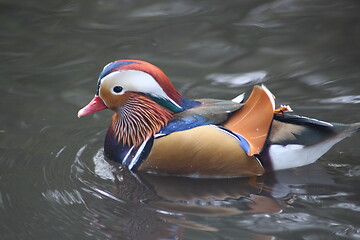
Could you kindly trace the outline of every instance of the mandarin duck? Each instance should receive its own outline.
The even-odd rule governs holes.
[[[292,111],[288,105],[275,109],[274,95],[264,86],[255,86],[247,100],[243,102],[243,94],[231,100],[203,99],[190,100],[180,94],[162,70],[148,62],[137,60],[117,60],[106,65],[97,80],[97,91],[90,103],[78,112],[78,117],[109,108],[115,112],[105,138],[104,151],[106,157],[123,165],[133,171],[142,171],[167,174],[208,177],[259,176],[266,171],[279,170],[303,166],[313,163],[338,142],[360,129],[360,123],[348,124],[331,123],[288,113]]]

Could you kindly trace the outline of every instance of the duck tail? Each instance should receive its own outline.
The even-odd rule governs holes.
[[[360,132],[360,122],[356,123],[346,125],[347,127],[346,131],[344,132],[349,135],[349,136],[356,132]]]
[[[331,123],[319,120],[296,115],[285,114],[277,115],[275,114],[266,144],[259,157],[266,169],[271,170],[278,170],[303,166],[313,163],[330,149],[331,147],[345,138],[350,136],[354,133],[360,131],[360,123],[347,124]]]

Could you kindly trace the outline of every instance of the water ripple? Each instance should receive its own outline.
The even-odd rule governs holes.
[[[360,102],[360,95],[350,95],[346,96],[342,96],[331,98],[327,98],[319,100],[319,102],[324,103],[344,103],[355,104],[359,104]]]
[[[83,204],[84,202],[81,195],[79,191],[75,190],[71,191],[65,190],[59,191],[61,190],[47,190],[46,192],[42,193],[43,197],[47,200],[53,202],[55,202],[61,205],[63,204],[68,205],[79,204]]]
[[[202,6],[199,5],[197,6],[193,4],[192,5],[188,2],[180,1],[176,1],[174,2],[156,3],[149,6],[141,7],[132,12],[130,15],[134,17],[148,17],[169,16],[173,17],[180,16],[185,16],[192,15],[206,9]],[[207,8],[207,12],[209,11]]]
[[[348,209],[352,211],[360,212],[360,206],[354,203],[338,203],[333,205],[327,206],[330,208],[335,208]]]
[[[236,87],[243,86],[247,84],[253,84],[262,83],[266,81],[267,72],[265,71],[255,71],[257,72],[241,73],[230,74],[218,73],[214,73],[207,76],[206,77],[207,80],[210,80],[214,82],[214,83],[221,84],[227,83],[228,84],[232,87]]]

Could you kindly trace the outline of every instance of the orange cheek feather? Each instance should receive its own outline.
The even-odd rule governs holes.
[[[127,92],[121,95],[115,95],[113,94],[109,91],[107,91],[102,88],[101,88],[99,94],[102,100],[103,100],[107,107],[113,110],[117,108],[122,106],[126,101],[129,98],[130,94],[131,93]]]

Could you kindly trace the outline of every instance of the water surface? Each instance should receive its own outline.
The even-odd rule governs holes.
[[[299,114],[330,121],[348,123],[360,121],[360,50],[360,6],[357,0],[317,0],[307,1],[285,0],[263,1],[259,0],[227,1],[63,1],[5,1],[0,2],[0,97],[0,233],[1,239],[279,239],[360,239],[360,192],[358,186],[360,178],[360,135],[355,136],[338,144],[316,163],[309,166],[269,174],[257,179],[226,179],[208,180],[135,174],[104,161],[102,146],[111,113],[103,111],[81,119],[76,118],[77,111],[90,100],[95,92],[97,77],[104,65],[113,60],[126,58],[147,60],[163,69],[182,93],[189,98],[211,97],[229,99],[244,91],[248,92],[254,84],[264,83],[276,95],[278,104],[289,104]]]

